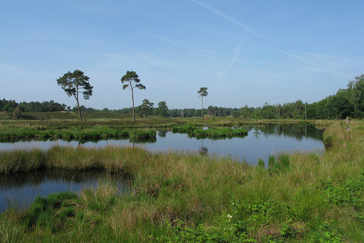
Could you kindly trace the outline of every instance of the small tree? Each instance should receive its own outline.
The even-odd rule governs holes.
[[[203,117],[203,97],[204,97],[208,95],[207,88],[208,87],[201,87],[199,91],[198,92],[199,96],[201,96],[202,102],[201,116],[201,120]]]
[[[145,119],[148,117],[146,116],[152,112],[154,103],[149,102],[149,100],[148,99],[144,99],[142,105],[139,106],[139,115]]]
[[[75,70],[73,73],[69,72],[65,74],[61,77],[57,79],[57,82],[59,86],[61,86],[68,96],[72,96],[76,99],[79,116],[81,121],[82,121],[82,116],[79,103],[79,93],[83,92],[82,93],[84,97],[84,99],[88,100],[92,94],[92,90],[93,88],[88,81],[89,77],[85,76],[83,72],[79,70]]]
[[[158,103],[158,115],[163,117],[167,117],[168,115],[168,108],[165,101],[162,101]]]
[[[123,90],[124,90],[128,87],[130,87],[132,92],[132,101],[133,115],[133,119],[135,122],[135,118],[134,101],[134,88],[137,88],[142,90],[147,88],[142,84],[140,82],[140,78],[139,80],[138,76],[135,71],[127,71],[125,75],[121,78],[121,81],[123,85]]]

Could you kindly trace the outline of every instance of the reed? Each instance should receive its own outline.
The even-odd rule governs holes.
[[[64,200],[74,206],[64,218],[64,224],[57,225],[58,210],[51,212],[46,225],[58,226],[56,228],[33,224],[32,230],[25,228],[23,215],[27,215],[29,211],[18,211],[11,209],[0,216],[0,232],[2,239],[9,242],[15,240],[35,242],[41,237],[45,241],[73,241],[186,242],[196,241],[207,242],[275,241],[282,242],[333,242],[338,241],[359,242],[364,238],[362,217],[364,189],[363,169],[364,147],[364,122],[351,122],[348,132],[340,122],[333,122],[323,135],[332,137],[332,147],[322,154],[313,152],[303,153],[282,154],[269,158],[269,165],[266,169],[261,161],[259,167],[253,167],[227,157],[214,157],[176,151],[152,153],[141,148],[124,147],[88,148],[55,147],[47,151],[37,150],[6,152],[0,152],[1,164],[8,164],[0,172],[5,173],[15,172],[17,168],[35,169],[39,167],[78,170],[94,168],[103,168],[113,173],[124,174],[130,178],[130,193],[123,196],[117,195],[115,186],[108,184],[83,190],[76,198]],[[40,160],[32,166],[26,166],[15,158],[29,158]],[[32,157],[29,153],[39,154]]]
[[[189,137],[205,138],[203,137],[216,138],[224,138],[239,137],[246,136],[248,132],[244,129],[237,129],[222,127],[224,128],[219,128],[215,127],[206,129],[204,129],[200,127],[196,127],[191,125],[186,125],[188,126],[173,126],[172,128],[172,132],[187,133]]]
[[[153,129],[141,129],[135,128],[133,129],[121,127],[95,126],[76,127],[53,127],[47,128],[31,127],[11,128],[0,131],[0,140],[7,141],[13,141],[33,139],[53,139],[76,140],[91,140],[100,139],[115,138],[146,139],[155,138],[157,132]]]
[[[212,129],[208,132],[214,132],[216,135],[207,135],[217,137],[221,136],[216,131],[227,133],[224,137],[229,136],[235,136],[231,130],[224,130],[224,128],[239,127],[245,124],[255,124],[262,125],[276,123],[300,123],[300,120],[244,120],[236,118],[211,118],[202,120],[193,118],[162,118],[154,117],[150,119],[142,119],[134,121],[130,119],[92,119],[82,122],[75,120],[21,120],[17,121],[13,120],[0,120],[0,140],[7,141],[15,141],[25,139],[44,139],[50,138],[75,139],[116,138],[124,137],[128,138],[131,130],[138,129],[146,130],[160,128],[177,129],[181,132],[188,132],[188,130],[200,128],[204,126],[219,128],[222,129]],[[330,121],[309,121],[317,126],[327,127]],[[236,134],[239,136],[245,136],[243,130],[240,134]],[[235,128],[233,132],[239,131]]]

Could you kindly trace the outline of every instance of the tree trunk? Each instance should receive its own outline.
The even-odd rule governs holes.
[[[79,105],[79,100],[77,99],[78,113],[79,113],[80,121],[82,121],[82,116],[81,111]]]
[[[130,85],[132,93],[132,109],[133,117],[133,121],[135,121],[135,116],[134,105],[134,101],[133,88],[131,84]]]
[[[201,96],[202,100],[202,104],[201,115],[201,119],[203,119],[203,96]]]
[[[82,116],[79,104],[79,99],[78,86],[76,92],[76,98],[75,96],[77,103],[78,111],[80,119],[81,122],[82,120]]]

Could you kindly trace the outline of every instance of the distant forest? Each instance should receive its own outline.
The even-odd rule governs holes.
[[[329,119],[360,118],[364,118],[364,74],[349,82],[346,89],[341,89],[334,95],[332,95],[320,101],[309,104],[305,103],[300,100],[290,103],[271,105],[266,103],[261,107],[256,108],[245,106],[241,108],[230,108],[211,106],[204,110],[204,114],[219,117],[230,116],[247,119]],[[54,101],[34,102],[24,102],[18,103],[14,100],[1,99],[0,102],[0,110],[11,113],[32,112],[46,112],[69,111],[77,112],[77,107],[72,108],[64,104],[60,104]],[[141,116],[154,115],[168,117],[197,117],[201,116],[201,109],[186,108],[184,109],[168,109],[166,101],[159,102],[157,107],[153,107],[153,104],[146,100],[143,100],[152,104],[150,108],[145,110],[142,104],[136,108],[136,113]],[[107,108],[100,110],[92,108],[88,108],[81,106],[81,111],[94,112],[99,112],[132,113],[132,108],[125,108],[118,110],[110,110]]]

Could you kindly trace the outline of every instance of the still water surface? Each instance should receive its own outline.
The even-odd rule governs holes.
[[[0,150],[25,149],[38,148],[47,149],[55,145],[67,146],[102,147],[110,145],[115,146],[141,146],[151,151],[165,151],[174,150],[205,153],[220,156],[230,156],[242,161],[244,160],[252,165],[256,165],[259,158],[267,161],[269,156],[280,152],[305,151],[324,151],[323,138],[323,131],[311,126],[301,126],[294,124],[283,124],[266,125],[260,127],[252,126],[243,127],[248,131],[248,136],[241,138],[240,137],[221,139],[201,139],[191,138],[186,134],[173,133],[170,131],[158,131],[156,141],[136,143],[138,142],[131,142],[126,139],[114,139],[95,141],[86,141],[82,142],[76,141],[52,140],[42,141],[26,141],[11,143],[0,143]]]
[[[70,192],[78,192],[85,188],[96,188],[101,183],[113,181],[118,188],[120,193],[126,193],[128,189],[127,183],[124,178],[119,175],[112,175],[108,172],[103,170],[79,171],[53,170],[38,170],[34,171],[4,175],[0,175],[0,213],[9,207],[10,204],[18,208],[25,208],[29,206],[37,196],[46,196],[52,193],[69,191]]]
[[[259,159],[263,159],[267,163],[269,156],[282,152],[288,152],[299,151],[303,152],[312,151],[320,153],[324,150],[323,139],[323,131],[310,126],[301,126],[289,124],[284,124],[278,125],[255,126],[248,126],[244,127],[248,132],[248,136],[242,138],[210,139],[201,139],[191,138],[186,134],[173,133],[170,131],[158,131],[156,141],[137,143],[126,140],[117,140],[83,141],[85,142],[60,140],[52,141],[26,141],[11,143],[0,143],[0,150],[26,149],[37,148],[47,149],[55,145],[68,146],[103,147],[109,145],[116,146],[141,146],[151,151],[166,151],[175,150],[220,156],[230,156],[239,160],[244,161],[252,165],[256,165]],[[86,186],[97,186],[99,181],[110,176],[108,173],[91,171],[87,172],[65,172],[40,171],[29,173],[20,173],[13,175],[0,175],[0,212],[8,207],[8,200],[13,201],[20,207],[26,207],[32,202],[37,195],[46,196],[53,192],[72,191],[79,191]],[[122,181],[121,187],[125,186]]]

